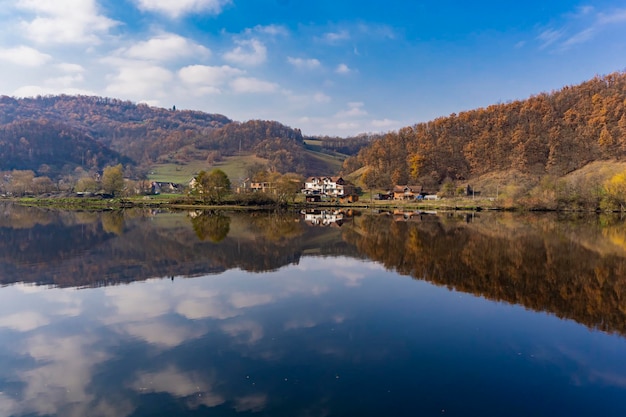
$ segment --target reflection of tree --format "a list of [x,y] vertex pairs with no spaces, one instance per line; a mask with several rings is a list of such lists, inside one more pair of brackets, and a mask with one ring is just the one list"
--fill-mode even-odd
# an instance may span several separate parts
[[303,233],[302,225],[294,221],[293,215],[288,213],[275,212],[275,213],[251,216],[250,221],[254,231],[270,241],[277,241],[286,240],[288,241],[299,236]]
[[101,220],[102,226],[104,231],[109,233],[113,233],[117,235],[122,235],[124,228],[124,214],[119,211],[113,211],[111,212],[106,212],[102,213]]
[[222,241],[228,234],[230,230],[230,217],[218,213],[210,212],[204,212],[204,211],[192,217],[191,220],[194,230],[199,239],[205,241],[207,238],[211,241],[216,243]]
[[489,222],[490,216],[471,223],[446,221],[436,216],[423,216],[407,221],[396,221],[390,216],[365,217],[360,220],[357,229],[343,234],[347,241],[357,246],[358,250],[371,258],[400,273],[494,300],[520,304],[535,310],[552,312],[558,316],[573,319],[590,327],[626,334],[626,255],[620,246],[624,240],[621,229],[615,225],[602,229],[592,222],[571,223],[533,216],[530,223],[518,218],[507,224],[505,216],[496,216],[497,222]]
[[[347,256],[373,259],[402,274],[491,299],[505,301],[572,319],[591,327],[626,334],[626,227],[620,218],[560,218],[534,215],[521,218],[513,215],[477,215],[473,221],[431,215],[391,216],[384,215],[355,217],[348,227],[340,229],[306,227],[299,217],[282,212],[230,212],[227,216],[213,212],[201,212],[191,220],[183,214],[160,214],[138,211],[95,213],[57,211],[0,205],[0,283],[7,284],[19,281],[66,287],[104,285],[172,275],[192,276],[238,268],[248,271],[270,271],[300,260],[301,256]],[[113,235],[117,231],[125,231],[122,236]]]

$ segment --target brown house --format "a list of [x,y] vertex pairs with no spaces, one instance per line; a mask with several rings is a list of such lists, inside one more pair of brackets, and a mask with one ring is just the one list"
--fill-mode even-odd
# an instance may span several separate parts
[[340,202],[340,203],[344,204],[345,203],[349,203],[358,202],[359,198],[358,195],[354,194],[348,194],[350,195],[343,196],[339,198]]
[[423,187],[420,185],[396,185],[393,190],[393,200],[407,200],[416,199],[420,195],[424,193]]

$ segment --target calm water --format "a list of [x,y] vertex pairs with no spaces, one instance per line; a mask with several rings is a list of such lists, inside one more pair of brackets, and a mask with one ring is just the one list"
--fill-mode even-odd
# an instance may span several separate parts
[[297,214],[231,213],[69,213],[0,206],[0,313],[0,416],[603,416],[626,416],[626,227],[620,219],[605,217],[581,218],[553,216],[473,215],[318,213]]

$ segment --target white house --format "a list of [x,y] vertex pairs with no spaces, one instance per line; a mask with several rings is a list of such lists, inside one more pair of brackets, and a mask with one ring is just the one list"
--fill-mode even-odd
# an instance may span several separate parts
[[341,197],[351,193],[351,186],[347,185],[342,177],[327,177],[324,176],[320,177],[310,177],[306,179],[302,192],[308,195],[315,194],[332,196],[335,197]]

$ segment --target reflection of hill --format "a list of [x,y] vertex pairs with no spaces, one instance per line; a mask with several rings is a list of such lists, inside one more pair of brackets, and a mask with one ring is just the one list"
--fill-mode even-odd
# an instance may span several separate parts
[[[560,317],[573,319],[590,327],[626,334],[626,254],[615,246],[613,251],[606,251],[607,244],[598,222],[580,221],[558,221],[552,216],[529,216],[525,218],[496,215],[481,215],[469,223],[425,215],[423,221],[397,222],[385,216],[361,218],[354,233],[346,234],[346,239],[369,257],[400,273],[494,300],[510,302],[540,311],[548,311]],[[594,241],[602,248],[601,252],[589,249]]]
[[[153,214],[148,212],[106,213],[93,214],[60,212],[29,209],[27,216],[24,208],[11,209],[4,206],[0,212],[4,215],[0,221],[0,285],[19,281],[62,286],[99,286],[165,276],[193,276],[238,268],[255,272],[274,270],[291,263],[297,263],[304,252],[309,253],[315,242],[324,242],[324,248],[318,254],[350,254],[350,248],[342,241],[340,231],[309,228],[295,216],[270,213],[232,213],[212,217],[210,213],[203,215],[219,221],[205,221],[203,233],[212,234],[217,227],[221,240],[200,240],[187,214]],[[237,232],[232,236],[228,236],[229,228]]]
[[[347,256],[373,259],[400,273],[494,300],[510,302],[578,321],[590,327],[626,334],[626,227],[624,222],[603,218],[559,218],[555,215],[482,214],[464,217],[425,215],[398,216],[386,215],[356,217],[339,228],[306,226],[304,218],[290,214],[250,212],[224,213],[194,213],[195,218],[205,216],[195,225],[187,213],[116,212],[96,213],[57,212],[0,205],[0,285],[18,281],[57,286],[100,286],[166,276],[194,276],[219,272],[234,268],[256,272],[269,271],[298,262],[302,256]],[[200,240],[197,232],[213,238]]]

